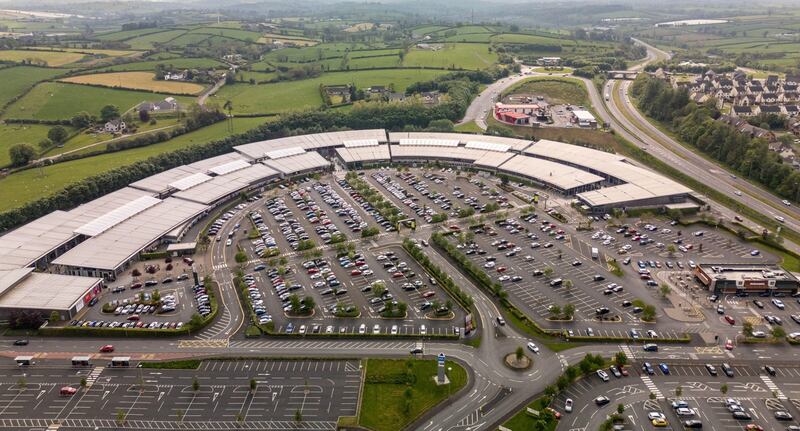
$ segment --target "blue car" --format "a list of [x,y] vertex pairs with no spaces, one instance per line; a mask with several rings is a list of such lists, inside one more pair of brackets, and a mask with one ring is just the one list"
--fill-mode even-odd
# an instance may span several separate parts
[[669,375],[670,373],[668,366],[664,363],[660,363],[659,366],[660,369],[664,375]]
[[286,329],[286,333],[289,334],[293,333],[294,328],[293,323],[290,322],[287,326]]

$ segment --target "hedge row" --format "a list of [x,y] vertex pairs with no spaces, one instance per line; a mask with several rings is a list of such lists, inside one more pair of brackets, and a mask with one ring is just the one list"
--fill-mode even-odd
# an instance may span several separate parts
[[448,274],[432,262],[411,240],[407,239],[403,241],[403,247],[408,254],[414,259],[434,277],[439,285],[451,296],[458,302],[460,306],[466,310],[472,310],[474,303],[472,296],[460,289]]

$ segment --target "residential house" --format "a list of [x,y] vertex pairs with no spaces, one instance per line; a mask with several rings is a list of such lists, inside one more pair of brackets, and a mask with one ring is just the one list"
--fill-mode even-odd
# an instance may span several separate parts
[[164,76],[164,80],[180,81],[185,80],[187,76],[187,71],[183,70],[185,71],[179,72],[167,72]]
[[158,112],[162,112],[177,111],[180,107],[177,101],[174,97],[166,97],[163,101],[155,102],[144,102],[140,104],[137,108],[138,111]]
[[784,105],[783,108],[784,114],[791,118],[797,116],[800,112],[800,108],[796,105]]
[[762,138],[770,142],[774,142],[776,138],[775,134],[765,129],[750,125],[746,120],[732,116],[726,115],[721,115],[718,120],[726,123],[732,126],[741,133],[747,134],[752,138]]
[[764,92],[766,93],[761,93],[757,98],[757,102],[761,104],[774,104],[778,103],[779,99],[779,97],[776,93],[772,93]]
[[793,85],[795,86],[800,85],[800,75],[789,75],[787,74],[784,80],[784,85]]
[[742,117],[748,117],[753,115],[753,112],[751,106],[738,106],[734,105],[732,108],[732,114],[733,116]]
[[783,113],[781,107],[777,105],[761,105],[756,108],[756,114],[771,114],[780,115]]

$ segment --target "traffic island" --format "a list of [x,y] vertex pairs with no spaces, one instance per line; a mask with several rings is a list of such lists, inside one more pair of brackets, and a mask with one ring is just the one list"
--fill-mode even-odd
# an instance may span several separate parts
[[517,371],[525,370],[529,368],[533,365],[533,360],[526,355],[522,354],[521,356],[517,353],[510,353],[505,356],[504,361],[505,365],[514,370],[519,370]]

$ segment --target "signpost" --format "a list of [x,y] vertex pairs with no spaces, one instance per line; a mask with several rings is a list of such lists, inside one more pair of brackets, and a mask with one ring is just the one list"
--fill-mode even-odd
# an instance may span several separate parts
[[438,366],[437,368],[438,372],[436,380],[437,385],[441,385],[448,384],[449,382],[445,373],[445,365],[446,357],[444,353],[440,353],[437,357],[437,362]]

